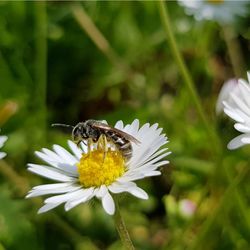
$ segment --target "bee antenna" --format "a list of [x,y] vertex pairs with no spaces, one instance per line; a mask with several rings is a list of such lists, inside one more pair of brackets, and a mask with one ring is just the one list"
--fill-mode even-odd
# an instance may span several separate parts
[[67,127],[74,128],[74,126],[65,124],[55,123],[50,125],[53,127]]

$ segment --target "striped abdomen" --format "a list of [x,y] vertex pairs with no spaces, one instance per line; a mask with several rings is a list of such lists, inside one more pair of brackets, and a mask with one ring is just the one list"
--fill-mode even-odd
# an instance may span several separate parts
[[113,142],[118,149],[119,150],[121,151],[124,157],[128,160],[132,157],[132,147],[131,142],[127,139],[121,136],[113,131],[105,131],[105,134],[109,140],[110,139]]

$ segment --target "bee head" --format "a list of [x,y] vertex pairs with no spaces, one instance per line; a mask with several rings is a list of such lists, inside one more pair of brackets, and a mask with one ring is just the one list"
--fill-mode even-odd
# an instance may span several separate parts
[[84,139],[87,139],[89,137],[86,130],[86,126],[85,123],[79,123],[73,128],[72,133],[72,139],[76,142],[78,142]]

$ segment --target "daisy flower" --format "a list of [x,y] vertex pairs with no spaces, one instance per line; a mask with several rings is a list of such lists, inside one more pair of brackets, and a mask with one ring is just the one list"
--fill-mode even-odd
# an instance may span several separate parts
[[[4,144],[8,137],[6,136],[0,136],[0,148],[2,148]],[[4,158],[6,155],[6,153],[4,152],[0,152],[0,159]]]
[[224,112],[236,122],[234,125],[235,129],[242,133],[242,134],[238,136],[229,142],[228,147],[230,149],[235,149],[240,147],[246,144],[250,144],[250,72],[247,73],[248,77],[248,82],[242,79],[239,79],[238,82],[237,88],[234,88],[230,94],[231,99],[230,103],[229,101],[225,101],[223,102],[224,106]]
[[195,19],[199,21],[202,20],[213,20],[218,22],[222,24],[229,24],[233,21],[236,16],[245,16],[247,13],[247,9],[246,7],[248,3],[248,1],[241,1],[221,0],[178,0],[179,4],[185,7],[185,10],[188,15],[194,15]]
[[224,108],[223,102],[226,101],[231,104],[233,103],[233,101],[230,94],[233,91],[238,93],[239,92],[238,81],[237,79],[233,78],[231,79],[230,79],[223,84],[218,97],[216,104],[216,113],[219,114],[223,112]]
[[64,208],[67,211],[80,204],[86,202],[95,197],[101,200],[104,210],[111,215],[115,213],[115,205],[111,193],[115,194],[127,192],[138,198],[147,199],[148,197],[147,193],[136,185],[135,181],[146,177],[160,175],[161,173],[158,168],[170,162],[163,158],[170,154],[164,146],[168,142],[165,134],[162,134],[162,128],[158,128],[158,124],[151,125],[145,123],[140,129],[138,120],[136,119],[130,124],[124,126],[122,121],[118,121],[114,127],[134,137],[141,142],[137,145],[132,142],[133,154],[131,158],[127,162],[122,154],[112,143],[108,143],[108,150],[102,146],[100,140],[92,147],[88,148],[84,143],[80,143],[79,148],[73,141],[67,141],[71,152],[58,145],[54,145],[52,150],[44,148],[40,151],[34,153],[45,162],[45,165],[37,164],[28,164],[28,170],[34,173],[59,183],[41,185],[35,187],[28,193],[27,198],[45,195],[53,195],[44,201],[45,205],[39,209],[38,213],[46,212],[64,203]]

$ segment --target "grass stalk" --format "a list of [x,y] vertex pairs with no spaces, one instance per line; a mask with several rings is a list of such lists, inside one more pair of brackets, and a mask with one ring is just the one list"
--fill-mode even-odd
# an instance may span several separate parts
[[32,99],[35,95],[35,100],[33,99],[36,116],[35,123],[39,128],[39,132],[38,139],[42,144],[44,141],[46,130],[46,116],[47,118],[46,109],[46,102],[47,80],[47,20],[46,1],[39,1],[34,3],[35,27],[36,27],[35,40],[35,49],[36,53],[35,68],[35,93],[31,93]]
[[167,38],[168,43],[173,56],[180,71],[180,73],[188,90],[193,102],[195,106],[199,117],[203,124],[206,129],[208,137],[213,145],[213,150],[216,150],[216,153],[220,154],[220,142],[217,137],[214,131],[214,129],[209,122],[206,116],[206,114],[201,104],[201,102],[200,98],[197,93],[194,83],[190,75],[186,65],[182,56],[178,48],[171,25],[170,20],[166,6],[165,1],[161,0],[157,2],[161,19]]

